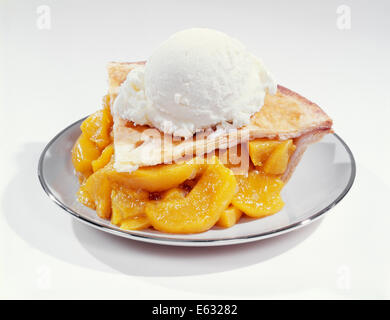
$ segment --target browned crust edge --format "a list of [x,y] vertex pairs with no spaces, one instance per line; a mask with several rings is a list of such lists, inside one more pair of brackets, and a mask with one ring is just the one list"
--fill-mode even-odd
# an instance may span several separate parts
[[327,119],[322,123],[321,128],[326,129],[326,128],[330,129],[332,127],[333,123],[332,119],[324,112],[320,106],[294,91],[291,90],[281,85],[277,85],[278,89],[284,95],[292,97],[297,100],[309,107],[316,113]]

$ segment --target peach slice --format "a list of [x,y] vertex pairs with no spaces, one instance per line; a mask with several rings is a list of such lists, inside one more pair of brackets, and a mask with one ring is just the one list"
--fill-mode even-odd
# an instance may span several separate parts
[[110,161],[114,153],[114,149],[113,144],[110,144],[103,150],[99,158],[93,161],[92,162],[92,166],[93,172],[95,172],[100,169],[107,165]]
[[248,177],[242,176],[237,176],[236,178],[239,186],[239,190],[232,200],[232,204],[247,215],[251,217],[257,218],[271,215],[279,211],[283,208],[284,204],[280,196],[280,192],[284,184],[281,180],[274,176],[263,173],[256,170],[249,171]]
[[92,167],[91,163],[99,157],[100,152],[96,145],[91,141],[83,134],[81,134],[74,145],[71,152],[72,160],[73,165],[76,171],[78,172],[85,178],[92,174]]
[[112,190],[111,197],[112,208],[111,223],[117,225],[123,229],[130,230],[137,230],[145,228],[151,226],[147,218],[144,213],[146,204],[149,199],[149,193],[145,191],[141,190],[134,190],[122,187],[123,186],[115,186]]
[[133,189],[142,189],[151,192],[158,192],[167,190],[176,187],[180,184],[196,175],[196,174],[200,166],[201,165],[189,162],[184,163],[172,164],[165,164],[148,167],[142,167],[135,171],[130,173],[122,172],[118,172],[111,166],[107,173],[110,180]]
[[103,149],[112,142],[110,134],[112,129],[113,121],[109,108],[105,107],[104,109],[99,110],[91,115],[82,123],[80,128],[85,136],[97,145],[99,149]]
[[143,215],[145,210],[145,206],[149,198],[149,193],[145,191],[141,190],[134,190],[122,187],[123,186],[115,186],[112,190],[111,197],[112,209],[111,222],[116,225],[120,225],[123,220],[137,216]]
[[249,152],[252,163],[256,166],[261,166],[269,157],[273,151],[280,143],[280,142],[275,140],[261,139],[257,139],[250,142],[249,143]]
[[236,146],[227,149],[223,149],[217,150],[217,155],[222,163],[227,167],[232,170],[235,175],[247,175],[248,171],[252,165],[249,159],[249,148],[248,143],[243,143]]
[[289,160],[290,155],[295,151],[295,147],[291,139],[282,142],[275,148],[265,163],[263,168],[266,173],[276,175],[281,175],[286,171]]
[[[217,225],[224,228],[228,228],[236,224],[242,215],[242,212],[233,206],[231,205],[221,213],[221,215],[217,223]],[[174,188],[165,192],[163,196],[163,200],[168,200],[181,199],[185,198],[186,194],[186,191],[180,188]]]
[[106,167],[101,169],[100,169],[88,177],[84,184],[80,188],[78,194],[78,198],[80,202],[96,210],[96,211],[100,218],[109,219],[111,215],[111,184],[107,177],[106,171]]
[[186,192],[184,189],[176,187],[166,191],[163,195],[163,200],[168,200],[181,199],[185,197],[186,196]]
[[230,203],[236,191],[236,180],[231,170],[227,168],[215,157],[213,157],[213,163],[207,165],[207,168],[200,178],[198,182],[188,195],[183,198],[151,202],[146,205],[146,213],[153,227],[158,230],[169,233],[197,233],[205,231],[211,228],[219,219],[223,211]]
[[218,226],[225,228],[227,228],[231,227],[237,223],[242,215],[242,211],[231,205],[226,209],[223,211],[217,223]]
[[120,226],[121,229],[128,230],[141,230],[147,228],[151,226],[149,219],[144,215],[140,215],[142,216],[137,216],[123,220]]
[[81,185],[77,193],[77,197],[79,202],[88,207],[94,210],[96,210],[96,207],[94,199],[93,200],[90,194],[89,194],[87,189],[85,187],[85,183]]

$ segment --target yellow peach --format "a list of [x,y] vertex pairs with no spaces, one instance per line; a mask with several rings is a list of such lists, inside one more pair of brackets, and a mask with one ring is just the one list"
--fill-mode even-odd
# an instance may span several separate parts
[[219,162],[218,158],[214,157],[212,164],[209,164],[196,185],[186,197],[176,199],[151,202],[146,205],[146,214],[154,228],[161,231],[171,233],[196,233],[205,231],[211,228],[219,219],[223,211],[230,203],[236,191],[236,180],[231,170],[227,168]]
[[296,147],[292,142],[292,140],[287,140],[280,143],[273,151],[266,161],[263,167],[264,171],[269,174],[277,175],[281,175],[286,171],[290,156]]
[[112,190],[111,196],[112,212],[111,219],[111,223],[121,226],[122,222],[127,219],[136,217],[144,214],[146,204],[149,199],[149,193],[145,191],[141,190],[136,190],[130,189],[120,186],[114,186]]
[[107,165],[110,161],[114,153],[114,149],[113,144],[110,144],[104,149],[98,159],[92,161],[92,166],[93,172],[95,172],[100,169]]
[[231,205],[226,209],[223,211],[217,223],[218,226],[225,228],[227,228],[231,227],[237,223],[242,215],[242,211]]
[[256,170],[249,171],[248,177],[242,176],[238,176],[236,177],[239,189],[232,201],[232,204],[247,215],[256,218],[267,216],[275,213],[279,211],[283,208],[284,204],[283,200],[281,199],[280,192],[283,186],[283,182],[275,176],[265,174]]
[[100,152],[96,145],[91,141],[83,134],[81,134],[74,145],[71,152],[73,166],[74,166],[75,170],[83,176],[83,178],[87,178],[92,172],[92,161],[98,159]]
[[[79,194],[78,192],[80,202],[91,207],[95,207],[97,213],[100,217],[105,219],[109,219],[111,215],[111,190],[112,190],[110,181],[108,180],[105,171],[105,167],[97,171],[88,177],[84,184],[80,187]],[[92,203],[94,205],[87,205]]]
[[147,228],[151,226],[149,219],[144,215],[140,215],[142,216],[137,216],[123,220],[120,226],[121,229],[128,230],[141,230]]
[[279,144],[280,142],[276,140],[260,139],[255,139],[257,140],[250,141],[249,144],[249,152],[252,163],[256,166],[261,166],[269,157],[273,151]]
[[113,121],[110,111],[110,109],[106,107],[106,108],[99,110],[88,117],[81,125],[81,129],[84,135],[98,146],[99,149],[103,149],[112,142],[111,135],[110,135],[112,127]]
[[188,162],[186,163],[173,164],[165,164],[148,167],[142,167],[135,171],[130,173],[122,172],[118,172],[111,166],[107,172],[110,180],[119,184],[135,189],[142,189],[151,192],[161,192],[176,187],[188,179],[192,178],[197,172],[200,165]]

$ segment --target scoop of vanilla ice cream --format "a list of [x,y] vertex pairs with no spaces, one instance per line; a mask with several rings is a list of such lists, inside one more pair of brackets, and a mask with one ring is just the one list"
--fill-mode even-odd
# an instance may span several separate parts
[[208,29],[196,28],[182,31],[173,35],[158,48],[148,60],[145,66],[137,66],[128,75],[126,80],[120,87],[118,96],[114,104],[114,113],[137,124],[147,124],[157,128],[165,133],[183,137],[190,137],[195,133],[209,127],[218,125],[222,127],[240,127],[250,123],[250,117],[260,109],[264,103],[266,91],[272,94],[276,93],[276,84],[269,72],[265,69],[261,61],[252,54],[238,41],[221,32]]

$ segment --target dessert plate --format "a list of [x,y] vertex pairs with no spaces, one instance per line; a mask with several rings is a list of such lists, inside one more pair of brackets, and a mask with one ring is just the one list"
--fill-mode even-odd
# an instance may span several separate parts
[[282,191],[282,197],[286,206],[279,212],[274,215],[260,219],[242,218],[239,223],[232,227],[227,229],[215,227],[205,233],[184,235],[180,234],[166,234],[150,229],[139,231],[131,231],[123,230],[113,225],[109,221],[99,218],[94,210],[86,207],[78,202],[76,195],[79,185],[71,160],[71,150],[76,140],[81,133],[80,124],[85,119],[81,119],[63,130],[52,139],[42,152],[38,167],[38,174],[42,187],[50,198],[63,209],[81,221],[97,229],[134,240],[165,245],[184,246],[213,246],[237,244],[259,240],[279,235],[305,226],[321,217],[345,197],[353,184],[356,172],[356,166],[352,152],[343,140],[336,134],[328,134],[323,140],[309,147],[291,179]]

